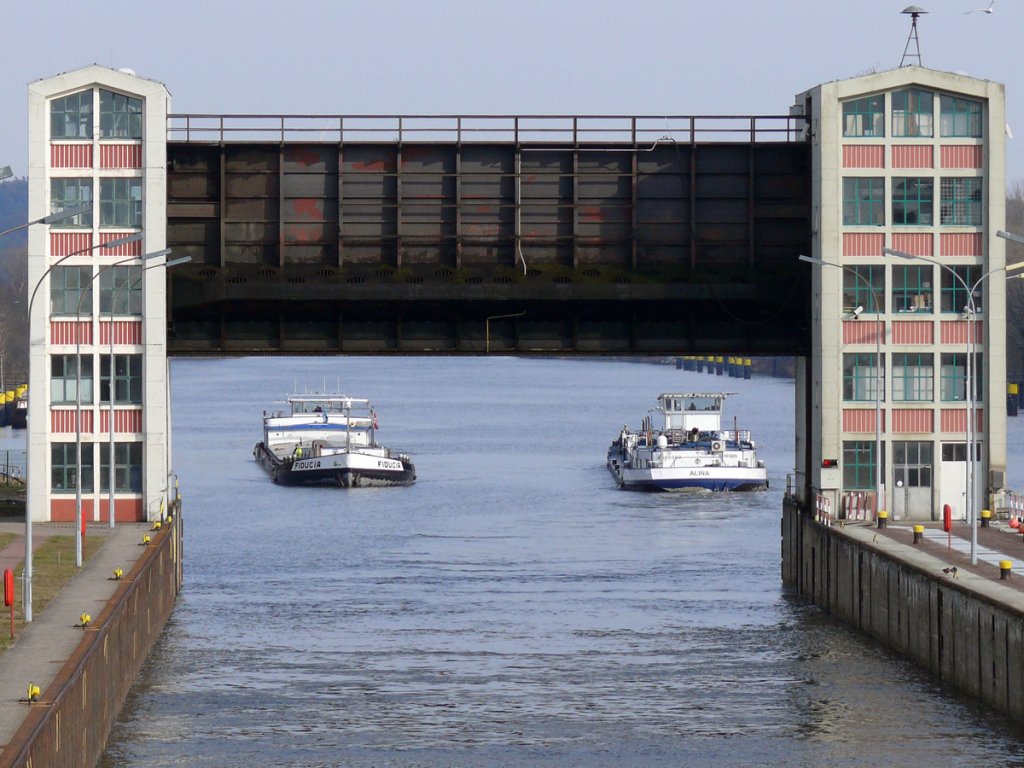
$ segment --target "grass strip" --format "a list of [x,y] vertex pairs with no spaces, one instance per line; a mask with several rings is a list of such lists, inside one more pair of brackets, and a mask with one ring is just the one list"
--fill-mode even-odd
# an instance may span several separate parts
[[[76,565],[75,535],[51,535],[34,551],[32,584],[33,588],[33,617],[38,617],[50,602],[80,569]],[[21,608],[22,575],[24,568],[23,562],[15,571],[15,585],[17,596],[15,612],[15,635],[19,635],[24,626],[24,617]],[[0,653],[12,644],[10,632],[9,608],[0,606],[0,635]],[[100,536],[87,536],[83,550],[83,565],[100,548],[104,539]]]

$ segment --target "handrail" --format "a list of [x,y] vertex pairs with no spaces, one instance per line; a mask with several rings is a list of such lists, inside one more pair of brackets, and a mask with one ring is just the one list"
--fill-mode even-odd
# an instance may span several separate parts
[[493,141],[500,137],[515,143],[595,143],[604,142],[637,146],[659,141],[692,144],[720,139],[715,137],[728,136],[733,141],[799,141],[805,138],[804,115],[708,115],[704,116],[656,115],[464,115],[441,114],[390,115],[386,114],[340,115],[311,114],[301,115],[180,113],[167,115],[167,140],[181,142],[272,141],[279,142],[305,140],[328,143],[352,141]]

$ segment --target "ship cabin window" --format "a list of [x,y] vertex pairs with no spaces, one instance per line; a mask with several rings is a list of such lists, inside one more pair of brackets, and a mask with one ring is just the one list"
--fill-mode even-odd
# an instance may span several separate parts
[[684,400],[683,410],[688,411],[706,411],[715,412],[721,410],[721,398],[715,397],[695,397]]

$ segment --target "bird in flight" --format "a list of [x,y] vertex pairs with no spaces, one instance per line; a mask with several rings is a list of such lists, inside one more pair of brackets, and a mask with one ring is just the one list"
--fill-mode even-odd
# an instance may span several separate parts
[[980,12],[988,14],[992,14],[994,12],[994,8],[993,8],[995,0],[991,0],[989,6],[985,8],[980,8],[965,12],[965,15],[975,12]]

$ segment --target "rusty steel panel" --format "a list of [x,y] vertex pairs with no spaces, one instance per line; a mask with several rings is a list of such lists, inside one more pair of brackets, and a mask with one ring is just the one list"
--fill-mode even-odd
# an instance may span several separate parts
[[[168,242],[175,252],[191,255],[194,263],[177,268],[171,282],[172,349],[200,353],[256,351],[480,352],[480,322],[530,303],[529,317],[508,325],[498,347],[511,351],[602,353],[723,350],[752,353],[797,353],[807,345],[806,293],[807,274],[798,268],[795,255],[810,249],[810,152],[804,141],[730,142],[674,141],[629,132],[630,140],[587,142],[588,135],[572,133],[578,140],[500,140],[471,134],[466,119],[461,141],[415,141],[414,121],[398,121],[396,137],[381,142],[376,126],[334,142],[240,140],[222,145],[171,141],[168,151]],[[709,330],[719,320],[730,330]]]

